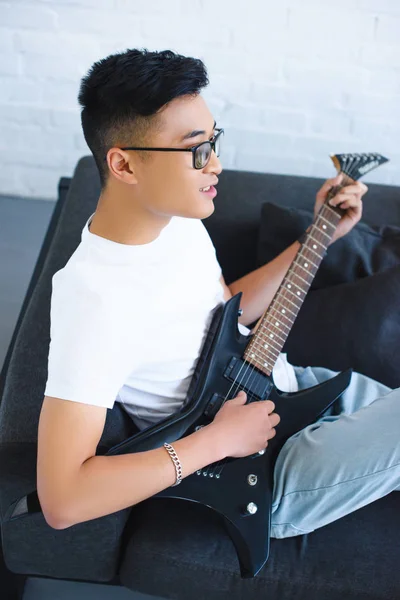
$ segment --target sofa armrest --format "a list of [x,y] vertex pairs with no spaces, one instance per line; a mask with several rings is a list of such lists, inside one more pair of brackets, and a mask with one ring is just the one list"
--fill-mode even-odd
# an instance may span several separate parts
[[8,443],[0,446],[0,498],[2,543],[5,564],[12,573],[99,582],[109,581],[117,576],[120,557],[122,535],[131,510],[130,507],[103,517],[84,522],[62,530],[57,530],[50,527],[45,520],[42,512],[26,501],[26,496],[36,490],[36,467],[37,445],[32,443]]

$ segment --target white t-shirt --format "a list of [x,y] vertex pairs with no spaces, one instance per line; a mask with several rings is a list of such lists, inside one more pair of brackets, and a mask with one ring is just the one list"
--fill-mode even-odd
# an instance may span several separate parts
[[[121,402],[137,426],[142,429],[176,412],[184,402],[202,345],[212,318],[211,311],[219,302],[224,302],[222,286],[220,282],[221,270],[212,241],[202,221],[174,216],[153,242],[142,245],[119,244],[90,232],[89,227],[94,212],[84,226],[80,243],[64,267],[55,273],[52,279],[48,373],[45,395],[78,402],[112,408],[115,401]],[[273,370],[274,381],[278,388],[287,391],[297,391],[298,387],[293,367],[286,361],[286,355],[281,354]],[[250,330],[239,324],[242,333],[248,334]]]

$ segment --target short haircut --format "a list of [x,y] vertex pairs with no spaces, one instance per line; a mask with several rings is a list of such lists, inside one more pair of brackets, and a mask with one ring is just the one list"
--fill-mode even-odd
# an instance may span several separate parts
[[128,50],[111,55],[94,63],[87,74],[82,78],[77,102],[82,106],[81,120],[84,137],[93,155],[99,172],[102,190],[107,183],[108,171],[106,156],[109,149],[114,146],[140,146],[151,127],[157,124],[157,112],[166,104],[179,96],[199,94],[200,90],[209,83],[205,66],[201,60],[177,54],[170,50],[152,52],[145,49],[126,49]]

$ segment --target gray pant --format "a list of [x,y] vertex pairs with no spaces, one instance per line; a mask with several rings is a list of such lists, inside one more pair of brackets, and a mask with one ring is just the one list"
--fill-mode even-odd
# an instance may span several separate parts
[[[281,450],[276,463],[275,472],[271,537],[284,538],[308,533],[396,490],[400,492],[400,388],[393,390],[374,380],[355,372],[347,389],[321,419],[289,438]],[[334,376],[336,372],[320,367],[294,367],[300,389],[311,387]]]

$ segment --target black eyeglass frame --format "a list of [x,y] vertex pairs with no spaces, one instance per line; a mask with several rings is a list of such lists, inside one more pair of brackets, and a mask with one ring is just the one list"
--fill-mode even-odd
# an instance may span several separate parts
[[[211,147],[211,151],[215,152],[215,146],[217,141],[221,134],[224,134],[224,128],[215,128],[216,133],[211,140],[208,140],[189,148],[166,148],[144,147],[121,147],[121,150],[139,150],[148,151],[181,152],[192,152],[192,160],[193,168],[200,170],[204,168],[208,163],[211,157],[211,152],[209,157],[207,161],[204,165],[200,166],[196,166],[195,156],[198,148],[208,143]],[[219,156],[219,153],[216,155]]]

